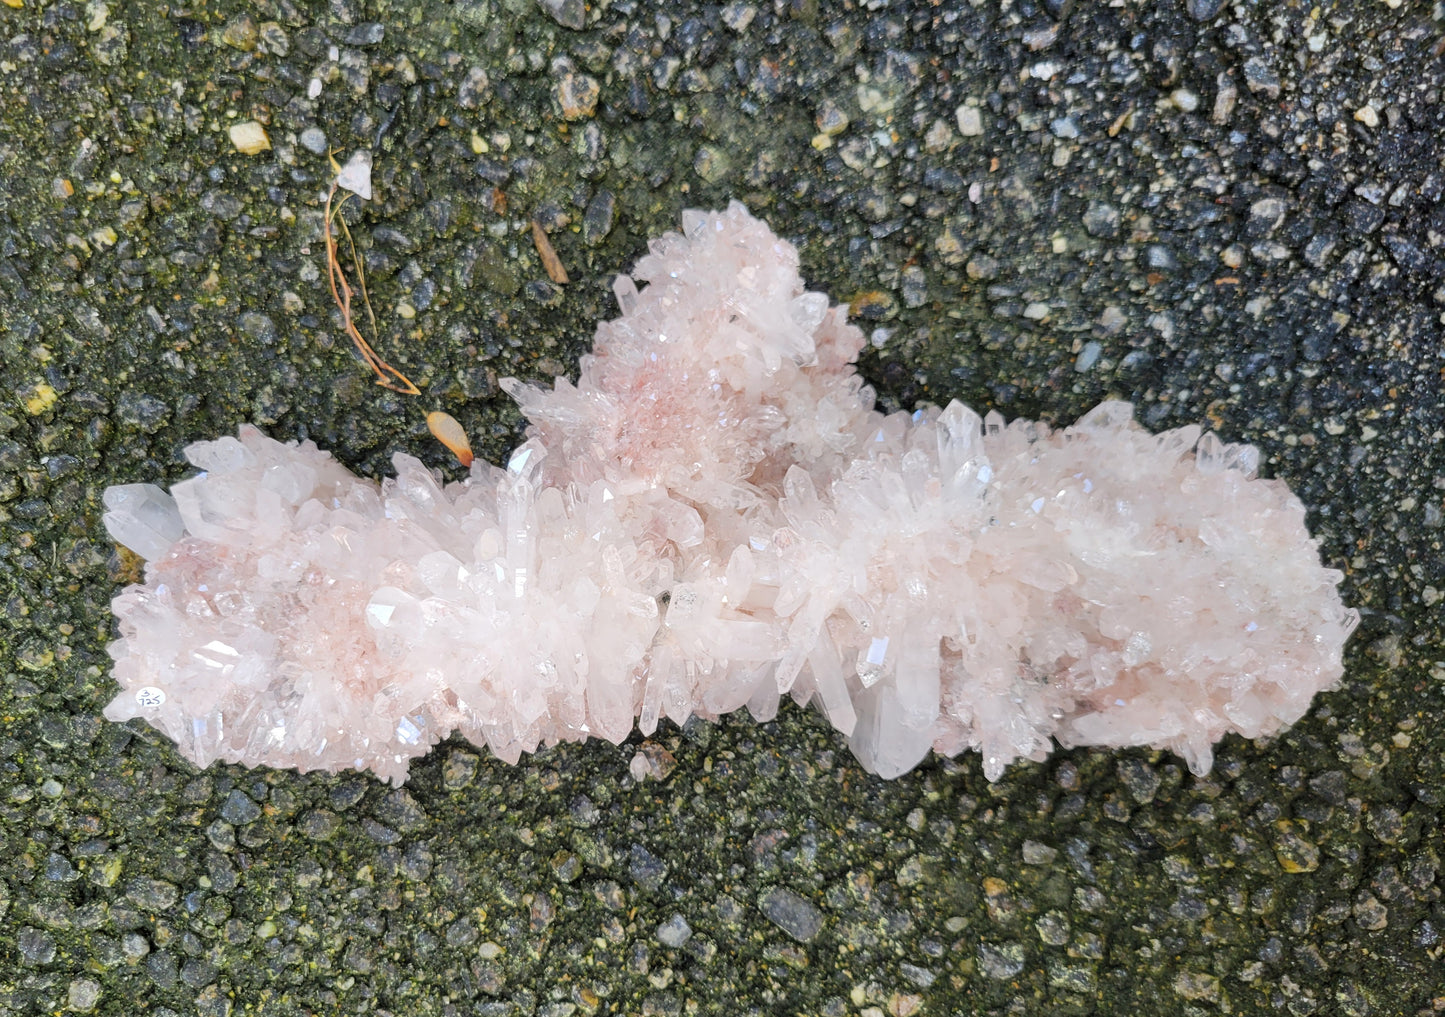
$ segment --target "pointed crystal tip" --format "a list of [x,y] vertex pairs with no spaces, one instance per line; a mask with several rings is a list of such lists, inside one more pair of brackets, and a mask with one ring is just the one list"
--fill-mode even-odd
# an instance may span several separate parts
[[108,511],[103,516],[104,527],[113,539],[148,561],[157,560],[167,552],[172,544],[186,534],[177,503],[166,491],[153,484],[130,484],[107,487],[103,495],[103,502]]

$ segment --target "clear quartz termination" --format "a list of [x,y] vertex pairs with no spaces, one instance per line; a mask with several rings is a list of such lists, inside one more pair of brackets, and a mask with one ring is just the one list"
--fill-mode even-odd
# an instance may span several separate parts
[[185,534],[185,527],[173,498],[161,488],[152,484],[111,485],[103,494],[103,503],[107,510],[102,520],[112,538],[147,560],[158,559]]
[[531,426],[504,469],[477,461],[464,481],[445,483],[409,455],[394,456],[395,476],[378,482],[356,477],[311,443],[279,444],[252,428],[186,450],[200,474],[164,490],[140,483],[105,492],[107,531],[147,560],[146,579],[115,598],[120,637],[111,647],[120,693],[105,711],[110,720],[146,719],[200,766],[218,760],[303,769],[366,769],[400,784],[412,759],[455,730],[509,762],[544,745],[599,736],[619,743],[634,730],[747,708],[761,720],[775,715],[781,695],[818,706],[869,770],[893,778],[935,752],[980,751],[990,780],[1016,758],[1044,759],[1053,744],[1150,745],[1177,751],[1201,774],[1225,732],[1265,737],[1296,721],[1341,675],[1343,645],[1359,619],[1338,598],[1339,572],[1322,567],[1300,503],[1283,483],[1256,478],[1257,452],[1189,426],[1153,436],[1135,424],[1129,404],[1108,401],[1062,431],[951,405],[883,415],[853,367],[864,338],[823,295],[803,289],[796,251],[736,203],[722,213],[691,211],[613,286],[623,315],[602,325],[576,379],[546,388],[505,380]]

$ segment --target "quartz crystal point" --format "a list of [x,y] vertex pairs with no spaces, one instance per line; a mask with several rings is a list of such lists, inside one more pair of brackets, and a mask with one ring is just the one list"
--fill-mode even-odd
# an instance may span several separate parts
[[215,759],[302,769],[362,768],[400,784],[412,759],[455,730],[509,761],[552,742],[653,732],[661,719],[713,718],[745,706],[761,720],[775,715],[781,693],[817,705],[871,772],[897,777],[929,754],[977,749],[992,780],[1015,758],[1044,759],[1052,745],[1149,745],[1177,751],[1200,774],[1225,732],[1267,737],[1301,717],[1315,693],[1339,680],[1343,645],[1357,622],[1305,528],[1304,508],[1283,483],[1256,478],[1257,452],[1187,427],[1153,436],[1134,423],[1128,403],[1106,402],[1066,429],[978,414],[959,404],[883,416],[852,367],[864,338],[825,297],[802,288],[796,251],[736,203],[723,213],[685,212],[682,233],[664,235],[614,288],[623,316],[602,324],[576,379],[545,388],[505,381],[530,422],[527,440],[501,468],[477,461],[464,481],[445,483],[410,456],[395,456],[395,476],[378,483],[353,476],[309,442],[283,445],[252,429],[186,450],[200,474],[165,491],[146,484],[106,491],[106,529],[147,561],[146,580],[116,597],[115,676],[122,690],[105,712],[112,721],[143,717],[201,766]]

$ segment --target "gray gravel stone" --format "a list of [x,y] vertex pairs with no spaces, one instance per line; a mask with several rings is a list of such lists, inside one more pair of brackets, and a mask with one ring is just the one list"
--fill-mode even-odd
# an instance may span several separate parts
[[395,790],[386,794],[378,804],[376,811],[377,818],[404,833],[413,833],[425,829],[429,822],[428,816],[413,796],[407,790]]
[[178,888],[172,883],[147,877],[134,877],[127,885],[126,898],[146,910],[152,912],[163,911],[173,906],[179,897]]
[[929,989],[935,981],[937,976],[933,971],[927,968],[905,962],[900,964],[900,971],[909,982],[921,989]]
[[1034,840],[1024,840],[1022,847],[1022,857],[1025,863],[1031,865],[1051,865],[1058,856],[1058,849]]
[[1157,770],[1144,761],[1136,759],[1126,759],[1119,762],[1115,771],[1136,803],[1143,805],[1153,801],[1161,785],[1161,777]]
[[56,956],[56,942],[53,936],[48,933],[30,926],[21,928],[17,937],[17,943],[22,964],[33,966],[42,966],[50,963]]
[[205,193],[200,200],[199,206],[219,219],[228,221],[236,218],[245,207],[243,200],[233,194],[216,190],[212,190]]
[[1121,213],[1116,206],[1103,202],[1091,202],[1083,216],[1083,225],[1090,235],[1102,238],[1112,238],[1118,235],[1121,222]]
[[67,1008],[73,1012],[84,1013],[92,1012],[96,1007],[102,994],[102,987],[98,981],[88,978],[80,978],[70,982],[67,992]]
[[674,914],[669,919],[658,926],[656,932],[657,938],[664,946],[674,949],[682,947],[692,936],[692,929],[684,918],[678,914]]
[[475,65],[467,71],[458,89],[457,96],[457,102],[463,109],[476,109],[481,106],[490,88],[490,77],[485,69]]
[[985,977],[996,980],[1003,980],[1015,977],[1025,968],[1025,950],[1021,944],[1009,942],[995,944],[991,943],[980,943],[978,949],[979,970]]
[[586,11],[584,0],[539,0],[540,6],[561,26],[575,30],[580,30],[585,27]]
[[805,943],[811,941],[822,927],[823,915],[815,906],[794,892],[785,888],[773,888],[764,892],[759,898],[759,907],[765,917],[797,941]]
[[386,32],[386,26],[376,21],[352,26],[347,30],[344,38],[347,45],[365,47],[377,45],[384,40]]
[[237,826],[248,824],[260,818],[262,811],[261,807],[241,790],[237,789],[230,793],[222,807],[221,814],[226,821]]
[[56,852],[51,852],[47,857],[44,869],[44,874],[46,879],[53,882],[69,882],[78,879],[80,874],[68,859]]
[[203,988],[196,996],[196,1010],[198,1017],[229,1017],[232,1011],[233,1005],[231,999],[214,983]]
[[318,155],[325,154],[328,149],[328,141],[326,133],[320,128],[315,126],[311,126],[304,129],[300,134],[298,139],[302,146],[313,153]]
[[147,433],[153,432],[161,427],[171,413],[171,407],[160,398],[140,392],[129,391],[121,394],[117,406],[117,415],[122,422]]
[[245,311],[240,316],[238,322],[243,331],[254,338],[266,344],[273,344],[278,339],[278,331],[272,318],[265,313],[254,311]]
[[1251,92],[1260,93],[1271,99],[1279,98],[1281,90],[1280,78],[1274,68],[1263,57],[1250,57],[1244,64],[1245,83]]

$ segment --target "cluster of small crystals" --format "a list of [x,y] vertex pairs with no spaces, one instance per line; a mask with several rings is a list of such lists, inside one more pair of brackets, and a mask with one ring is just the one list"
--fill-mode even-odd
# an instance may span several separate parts
[[532,426],[504,469],[477,462],[463,482],[444,483],[414,458],[396,455],[396,477],[378,483],[353,476],[310,443],[281,445],[253,429],[187,449],[200,474],[166,492],[149,484],[109,488],[105,521],[113,537],[147,559],[146,583],[126,588],[113,604],[122,637],[111,646],[121,692],[105,711],[113,721],[141,717],[174,739],[188,758],[311,769],[364,768],[400,784],[412,760],[454,730],[511,762],[544,744],[653,731],[661,719],[713,718],[743,707],[766,720],[784,694],[819,707],[868,769],[890,778],[909,770],[929,753],[980,749],[991,780],[1014,758],[1043,759],[1052,743],[1172,748],[1203,773],[1222,734],[1267,735],[1296,720],[1340,676],[1342,647],[1358,619],[1338,598],[1339,573],[1322,567],[1299,503],[1282,483],[1255,479],[1256,452],[1188,427],[1153,436],[1135,425],[1128,403],[1107,402],[1064,431],[950,406],[883,416],[852,367],[864,338],[824,296],[803,290],[795,250],[735,203],[723,213],[691,212],[614,286],[623,316],[601,325],[575,385],[559,378],[552,390],[506,382]]

